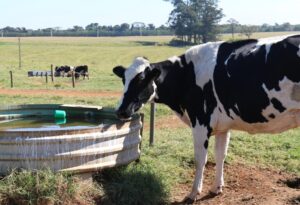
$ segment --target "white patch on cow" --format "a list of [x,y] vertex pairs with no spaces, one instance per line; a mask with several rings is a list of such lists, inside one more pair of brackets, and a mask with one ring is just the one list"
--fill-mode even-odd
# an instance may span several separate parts
[[282,104],[284,107],[294,109],[300,109],[300,105],[298,101],[294,99],[292,95],[295,85],[300,85],[300,84],[296,84],[290,80],[286,77],[285,77],[279,82],[279,86],[280,90],[278,91],[274,89],[270,90],[268,90],[266,86],[263,83],[263,87],[268,96],[269,99],[275,98],[279,100]]
[[269,116],[272,114],[274,114],[276,116],[280,114],[280,112],[276,109],[274,107],[271,102],[265,109],[263,109],[262,113],[265,118],[269,120],[271,120],[273,119]]
[[209,42],[211,43],[201,44],[203,45],[194,46],[186,51],[185,55],[187,63],[193,62],[195,73],[196,79],[196,83],[199,87],[203,88],[203,87],[209,80],[213,80],[213,75],[216,64],[217,56],[219,48],[219,46],[224,42]]
[[239,110],[237,103],[233,106],[235,107],[238,112]]
[[300,85],[296,84],[295,86],[294,84],[291,95],[291,99],[295,101],[300,102]]
[[235,55],[234,51],[233,54],[232,52],[226,60],[225,60],[224,64],[227,66],[228,65],[228,61],[229,61],[231,57]]
[[298,50],[297,54],[300,58],[300,44],[299,46],[299,52]]
[[207,108],[205,98],[203,101],[203,109],[205,113],[207,112]]
[[226,72],[228,77],[230,78],[231,76],[228,71]]
[[202,192],[203,176],[204,169],[207,159],[207,150],[204,146],[206,140],[208,140],[207,136],[208,132],[207,128],[204,126],[199,124],[198,119],[195,126],[192,130],[194,142],[194,154],[195,158],[196,170],[195,177],[192,190],[189,196],[190,199],[195,199],[198,193]]
[[148,67],[150,66],[150,62],[144,58],[142,57],[137,57],[134,61],[132,65],[127,69],[126,68],[125,75],[125,84],[124,88],[123,95],[120,100],[118,105],[116,108],[117,111],[121,105],[122,105],[124,97],[124,95],[127,91],[130,83],[133,78],[138,74],[142,72]]
[[226,133],[221,133],[216,135],[215,138],[215,153],[216,169],[216,173],[215,182],[211,190],[213,193],[218,194],[222,193],[222,188],[224,185],[223,173],[223,169],[225,158],[227,154],[228,145],[230,140],[230,132],[224,132]]
[[157,92],[156,93],[157,86],[154,81],[153,81],[152,85],[154,89],[154,91],[152,95],[150,97],[148,101],[149,102],[154,102],[154,99],[158,99]]
[[174,56],[167,59],[174,64],[177,62],[179,63],[180,67],[183,67],[183,65],[180,58],[178,56]]

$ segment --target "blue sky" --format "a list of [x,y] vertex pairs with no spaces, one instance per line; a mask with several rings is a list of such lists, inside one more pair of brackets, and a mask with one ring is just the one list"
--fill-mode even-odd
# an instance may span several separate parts
[[[153,23],[158,26],[167,22],[169,14],[173,8],[171,4],[162,0],[71,0],[0,0],[0,28],[7,26],[33,28],[33,29],[51,27],[71,28],[74,25],[85,26],[90,23],[96,22],[102,25],[111,25],[120,24],[126,22],[131,23],[137,21],[148,23]],[[300,0],[220,0],[219,6],[223,9],[225,16],[222,22],[226,22],[227,19],[234,18],[243,24],[258,24],[267,23],[271,24],[289,22],[293,24],[300,23]]]

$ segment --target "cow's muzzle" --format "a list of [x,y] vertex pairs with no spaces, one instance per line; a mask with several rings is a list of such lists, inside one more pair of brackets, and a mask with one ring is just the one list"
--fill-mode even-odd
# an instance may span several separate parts
[[128,113],[128,112],[120,110],[117,110],[116,113],[117,117],[121,120],[123,121],[127,121],[131,119],[131,114]]

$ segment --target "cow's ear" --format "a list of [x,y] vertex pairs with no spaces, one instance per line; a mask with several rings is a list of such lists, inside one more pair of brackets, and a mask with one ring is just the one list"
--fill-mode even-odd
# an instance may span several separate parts
[[123,78],[124,78],[125,68],[122,66],[117,66],[114,68],[113,69],[114,75],[115,73],[118,77]]

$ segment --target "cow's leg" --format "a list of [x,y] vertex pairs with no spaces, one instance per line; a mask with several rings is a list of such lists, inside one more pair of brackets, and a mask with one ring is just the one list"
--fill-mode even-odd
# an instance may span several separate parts
[[218,194],[222,193],[222,188],[224,185],[223,173],[223,169],[225,158],[227,154],[227,150],[230,139],[230,132],[224,132],[226,133],[219,134],[215,136],[215,151],[216,169],[216,173],[215,182],[211,190],[213,193]]
[[203,175],[204,169],[207,159],[208,140],[209,136],[210,135],[208,130],[207,127],[200,125],[197,123],[195,127],[193,128],[192,133],[193,131],[194,145],[194,151],[196,170],[195,177],[192,189],[192,192],[191,192],[186,200],[188,202],[193,202],[196,198],[196,197],[198,193],[199,195],[202,190]]

